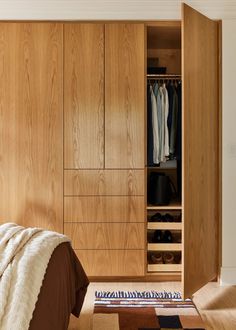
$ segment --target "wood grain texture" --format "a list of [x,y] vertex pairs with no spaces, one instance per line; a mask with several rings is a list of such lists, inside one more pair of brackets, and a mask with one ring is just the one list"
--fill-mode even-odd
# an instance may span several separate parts
[[145,222],[145,213],[144,196],[82,196],[78,197],[64,197],[64,222]]
[[104,168],[104,24],[87,24],[73,23],[64,25],[64,41],[65,39],[64,51],[64,105],[64,168]]
[[145,149],[144,132],[144,121],[145,99],[144,81],[145,77],[145,43],[144,24],[121,24],[106,24],[105,27],[105,91],[105,168],[144,168]]
[[0,23],[0,154],[0,184],[1,188],[0,209],[0,216],[1,222],[12,221],[27,226],[38,226],[62,232],[63,222],[63,143],[62,133],[63,129],[62,117],[63,95],[62,85],[63,51],[63,24],[49,23],[37,23]]
[[64,223],[64,233],[70,237],[72,241],[72,245],[74,249],[144,249],[144,223]]
[[94,277],[103,276],[107,277],[110,276],[144,276],[144,262],[143,264],[144,256],[144,250],[75,250],[77,255],[88,276],[96,276]]
[[218,45],[217,22],[212,21],[186,5],[183,5],[183,86],[184,94],[183,98],[184,158],[184,170],[183,174],[184,190],[184,272],[183,276],[184,296],[188,297],[208,282],[217,276],[218,235],[219,195],[218,187],[219,169],[219,158],[218,150],[219,146],[218,135],[219,125],[218,86]]
[[144,195],[144,170],[64,170],[64,195],[79,195],[81,196],[86,195],[96,196],[101,195]]

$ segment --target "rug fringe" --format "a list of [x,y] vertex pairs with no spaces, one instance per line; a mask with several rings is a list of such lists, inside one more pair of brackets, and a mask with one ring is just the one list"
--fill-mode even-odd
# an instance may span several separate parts
[[95,298],[116,298],[120,299],[125,298],[129,298],[136,299],[134,298],[143,299],[154,299],[152,298],[161,299],[181,299],[181,295],[180,292],[169,292],[165,291],[161,292],[153,291],[141,291],[143,292],[137,291],[95,291]]

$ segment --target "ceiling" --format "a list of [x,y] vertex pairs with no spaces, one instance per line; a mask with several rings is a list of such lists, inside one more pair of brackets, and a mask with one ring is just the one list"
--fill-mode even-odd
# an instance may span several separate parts
[[[116,19],[120,20],[124,19],[133,20],[145,20],[168,19],[180,19],[181,15],[181,0],[40,0],[0,0],[0,20],[18,19],[67,20],[103,20]],[[190,0],[185,2],[209,17],[213,19],[236,19],[236,0]]]

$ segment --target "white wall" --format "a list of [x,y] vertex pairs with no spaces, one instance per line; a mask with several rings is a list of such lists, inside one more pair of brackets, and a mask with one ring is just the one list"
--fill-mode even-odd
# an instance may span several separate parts
[[236,92],[236,20],[224,20],[222,25],[222,30],[223,52],[222,56],[223,90],[223,151],[223,178],[223,186],[222,225],[223,229],[222,238],[222,259],[221,282],[224,284],[236,284],[236,202],[236,103],[234,99]]
[[[222,274],[221,279],[223,284],[231,283],[236,285],[236,177],[236,36],[236,0],[226,0],[222,1],[218,0],[190,0],[185,2],[209,17],[215,19],[223,19],[223,228],[222,251]],[[181,0],[55,0],[5,0],[7,1],[0,0],[0,20],[19,19],[63,20],[128,19],[140,20],[151,19],[181,19]]]
[[[39,0],[0,0],[0,19],[41,19],[43,20],[50,19],[78,20],[101,19],[180,19],[181,13],[181,0]],[[236,18],[236,0],[186,0],[185,3],[189,4],[194,8],[200,11],[211,18]]]

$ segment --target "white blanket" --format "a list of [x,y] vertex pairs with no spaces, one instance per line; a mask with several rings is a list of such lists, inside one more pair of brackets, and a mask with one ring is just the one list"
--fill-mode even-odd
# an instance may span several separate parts
[[70,241],[66,236],[54,232],[36,228],[25,228],[15,224],[7,223],[0,226],[0,330],[27,330],[29,326],[38,297],[49,260],[54,250],[60,243]]

